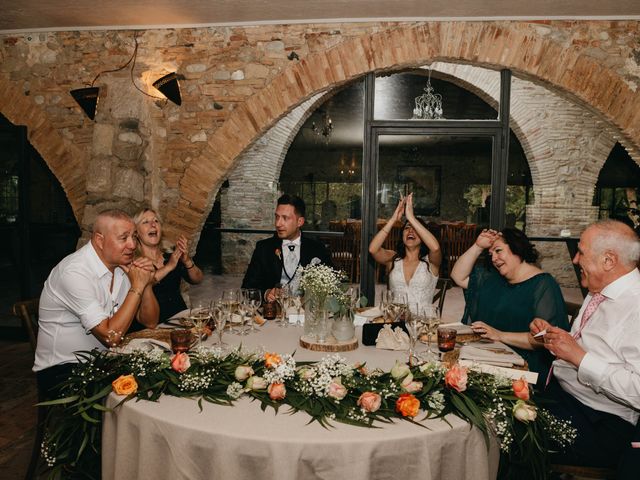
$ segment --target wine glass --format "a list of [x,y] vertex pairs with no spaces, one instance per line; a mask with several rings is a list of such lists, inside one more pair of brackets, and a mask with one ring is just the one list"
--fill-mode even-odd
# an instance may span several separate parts
[[197,347],[200,347],[202,343],[203,329],[210,319],[211,302],[199,301],[192,304],[189,315],[189,319],[195,328],[197,337]]
[[231,325],[231,330],[233,334],[238,333],[234,328],[237,322],[234,321],[234,315],[238,312],[239,298],[239,291],[236,289],[224,289],[221,293],[220,301],[223,309],[228,312],[228,320]]
[[360,288],[357,284],[352,286],[348,287],[345,293],[346,297],[348,298],[350,310],[354,310],[359,307],[360,299]]
[[218,334],[218,344],[221,348],[227,344],[223,342],[222,338],[224,329],[226,322],[227,317],[230,315],[225,306],[221,303],[216,303],[213,307],[211,311],[212,315]]
[[255,318],[257,314],[258,309],[262,302],[262,295],[260,289],[243,289],[243,293],[247,301],[251,308],[252,312],[251,318],[249,322],[249,331],[253,332],[257,330],[255,326]]
[[403,315],[407,309],[407,296],[405,292],[398,290],[391,290],[387,292],[387,298],[386,300],[388,315],[391,319],[392,322],[397,322]]
[[289,290],[287,285],[279,285],[274,289],[275,299],[279,307],[279,317],[277,323],[280,327],[284,328],[288,327],[287,315],[286,310],[288,306]]
[[405,314],[405,326],[409,335],[408,362],[410,366],[414,366],[414,361],[418,359],[415,355],[415,347],[418,336],[421,329],[420,317],[418,314],[414,314],[407,310]]
[[437,354],[437,352],[433,352],[431,348],[431,339],[436,333],[441,320],[440,317],[440,312],[438,307],[434,305],[428,305],[423,307],[424,317],[423,321],[426,328],[427,333],[427,337],[428,349],[429,354]]
[[295,309],[296,315],[296,322],[295,326],[303,326],[303,318],[302,314],[303,308],[303,298],[302,291],[297,288],[290,288],[289,293],[289,308]]
[[243,289],[240,293],[238,308],[238,312],[240,316],[240,329],[238,333],[240,335],[248,335],[250,326],[249,327],[249,323],[253,323],[251,315],[253,309],[251,305],[250,299],[248,299],[244,290]]

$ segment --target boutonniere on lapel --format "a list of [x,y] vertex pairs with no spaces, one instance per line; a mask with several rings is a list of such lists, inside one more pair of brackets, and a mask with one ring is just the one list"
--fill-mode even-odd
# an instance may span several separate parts
[[282,258],[281,254],[281,250],[280,248],[276,248],[275,250],[275,254],[279,259],[280,261]]

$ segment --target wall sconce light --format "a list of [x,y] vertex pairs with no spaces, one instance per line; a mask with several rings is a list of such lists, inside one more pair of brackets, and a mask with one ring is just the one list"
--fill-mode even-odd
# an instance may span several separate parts
[[99,87],[88,87],[72,90],[71,89],[70,94],[90,119],[94,120],[99,99]]
[[[138,47],[138,43],[137,38],[140,32],[134,32],[134,38],[135,47],[132,55],[127,62],[118,68],[99,72],[91,83],[90,87],[71,90],[70,94],[90,119],[94,120],[96,114],[99,98],[99,87],[94,87],[95,83],[100,76],[105,73],[111,73],[121,71],[131,64],[130,73],[130,78],[133,85],[139,92],[151,98],[165,100],[164,98],[150,95],[135,84],[133,73],[136,62]],[[165,95],[166,98],[178,105],[181,105],[181,101],[180,88],[178,82],[178,75],[175,73],[171,73],[154,82],[153,86]]]
[[178,81],[180,77],[174,72],[172,72],[162,77],[154,82],[153,86],[164,95],[167,99],[171,101],[175,104],[179,106],[181,105],[181,95],[179,81]]

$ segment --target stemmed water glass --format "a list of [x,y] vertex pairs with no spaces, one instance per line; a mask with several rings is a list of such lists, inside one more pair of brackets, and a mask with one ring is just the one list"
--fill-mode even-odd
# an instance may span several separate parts
[[229,313],[225,306],[221,302],[217,302],[213,307],[211,311],[212,317],[214,321],[218,334],[218,345],[221,347],[228,345],[223,342],[222,338],[224,329],[226,322],[227,317]]
[[408,362],[410,366],[414,366],[414,361],[418,359],[415,355],[415,346],[422,326],[420,322],[421,318],[419,314],[413,313],[407,309],[405,316],[405,326],[409,334]]
[[248,335],[250,330],[250,324],[253,323],[251,315],[253,311],[250,299],[246,296],[246,290],[242,289],[240,293],[238,308],[238,312],[240,316],[240,329],[238,333],[240,335]]
[[392,322],[397,322],[403,315],[407,309],[407,297],[406,293],[399,290],[390,290],[386,292],[386,297],[384,300],[385,318],[390,318]]
[[296,312],[296,322],[295,326],[303,326],[303,319],[302,315],[303,305],[303,297],[300,289],[289,288],[289,304],[290,308],[294,308]]
[[189,319],[193,325],[196,331],[197,341],[197,347],[200,347],[202,343],[203,329],[205,325],[207,325],[211,317],[211,302],[198,301],[192,304],[189,315]]
[[289,289],[287,285],[279,285],[274,290],[275,296],[275,300],[279,307],[279,317],[277,323],[280,327],[287,328],[288,326],[287,314],[286,310],[288,306],[289,298]]
[[422,317],[424,326],[425,326],[427,334],[428,353],[430,354],[438,355],[438,353],[432,351],[431,346],[431,341],[432,337],[436,334],[438,327],[441,321],[440,315],[440,311],[438,307],[434,305],[427,305],[423,307],[423,315]]
[[239,333],[233,328],[237,322],[234,322],[234,314],[236,314],[238,310],[239,302],[239,291],[236,289],[224,289],[221,294],[220,301],[224,310],[228,313],[228,320],[232,327],[232,333]]
[[261,291],[258,289],[243,289],[243,295],[251,308],[251,317],[249,323],[249,332],[253,332],[257,330],[255,326],[255,318],[257,314],[258,309],[261,305],[262,299]]

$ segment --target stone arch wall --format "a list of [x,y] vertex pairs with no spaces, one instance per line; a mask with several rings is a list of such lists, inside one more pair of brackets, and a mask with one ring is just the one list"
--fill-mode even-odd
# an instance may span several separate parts
[[60,182],[73,211],[76,221],[81,222],[87,195],[85,186],[87,155],[77,148],[67,139],[62,136],[53,126],[44,110],[38,106],[38,98],[33,98],[18,89],[4,77],[0,77],[0,112],[16,125],[23,125],[27,127],[28,138],[31,144],[40,154],[52,172]]
[[[345,40],[327,49],[310,53],[284,70],[262,89],[236,108],[226,121],[209,139],[207,150],[187,167],[180,182],[181,190],[177,205],[167,216],[170,227],[191,232],[200,229],[212,205],[216,183],[232,168],[240,153],[277,120],[309,97],[332,86],[339,86],[369,71],[417,67],[435,60],[472,63],[493,68],[509,68],[518,75],[544,82],[561,91],[568,92],[581,102],[597,111],[618,128],[623,139],[633,145],[640,144],[640,97],[634,93],[634,79],[613,67],[608,66],[581,44],[571,42],[570,35],[556,35],[548,25],[507,22],[486,23],[442,22],[436,23],[404,24],[378,33],[365,33]],[[598,30],[598,22],[585,22],[583,30]]]
[[[147,115],[140,138],[150,146],[138,169],[144,180],[144,201],[164,211],[169,237],[180,232],[196,237],[211,208],[216,190],[243,153],[278,120],[313,95],[344,84],[368,72],[415,68],[434,61],[466,63],[497,69],[510,68],[516,75],[546,85],[597,112],[616,128],[617,140],[630,151],[640,145],[640,97],[636,93],[639,84],[640,21],[556,21],[534,22],[498,21],[494,22],[383,22],[363,24],[314,24],[194,28],[143,31],[135,74],[138,84],[144,88],[166,71],[177,70],[185,76],[182,107],[154,106],[153,100],[133,112],[135,118]],[[64,186],[80,224],[87,224],[93,208],[83,209],[90,189],[92,207],[109,202],[114,191],[87,184],[101,155],[95,150],[108,127],[119,128],[120,119],[110,118],[107,125],[96,125],[86,120],[67,92],[94,77],[97,72],[122,65],[132,54],[132,31],[83,31],[41,33],[34,35],[4,35],[0,37],[0,80],[3,85],[0,108],[14,123],[29,125],[34,144]],[[124,71],[99,79],[108,96],[126,103],[137,94]],[[135,191],[124,188],[122,201],[136,206]],[[289,51],[296,51],[301,61],[288,61]],[[214,108],[216,101],[223,105],[223,110]]]

